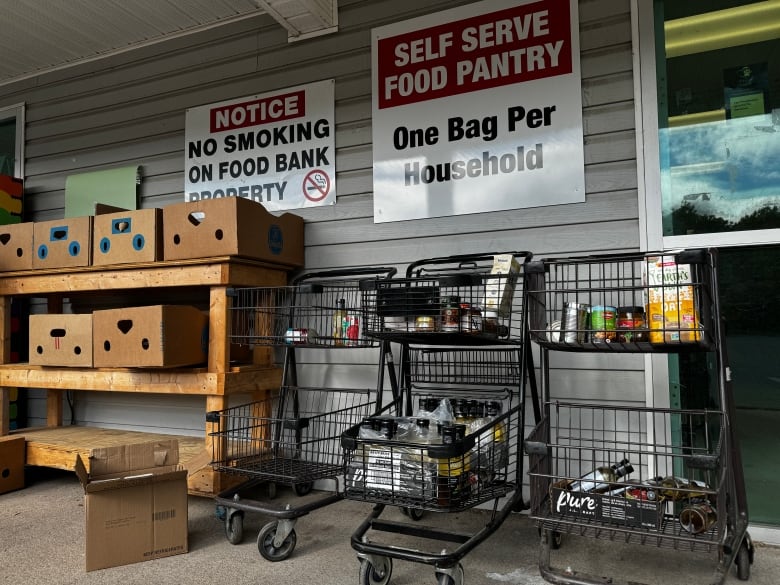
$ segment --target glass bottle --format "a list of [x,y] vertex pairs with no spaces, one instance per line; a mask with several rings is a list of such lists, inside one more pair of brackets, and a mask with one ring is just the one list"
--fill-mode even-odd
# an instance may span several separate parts
[[680,477],[668,476],[661,479],[659,491],[662,496],[672,500],[682,500],[696,498],[707,497],[709,488],[705,482]]
[[338,302],[336,311],[334,311],[332,321],[332,336],[334,341],[334,345],[344,345],[344,341],[346,336],[346,329],[348,325],[348,319],[345,304],[345,299],[339,299]]
[[617,463],[610,466],[602,466],[576,480],[569,485],[570,491],[587,492],[595,492],[607,490],[610,484],[615,482],[620,478],[633,472],[633,467],[626,458]]

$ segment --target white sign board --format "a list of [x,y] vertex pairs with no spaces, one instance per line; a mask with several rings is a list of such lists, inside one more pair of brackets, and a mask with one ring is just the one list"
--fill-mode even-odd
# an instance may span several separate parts
[[320,82],[188,109],[186,113],[185,142],[185,201],[235,196],[244,197],[260,202],[269,210],[281,210],[325,205],[335,203],[334,80]]
[[384,222],[580,202],[585,201],[582,115],[577,0],[489,0],[374,29],[372,36],[373,89],[374,221]]

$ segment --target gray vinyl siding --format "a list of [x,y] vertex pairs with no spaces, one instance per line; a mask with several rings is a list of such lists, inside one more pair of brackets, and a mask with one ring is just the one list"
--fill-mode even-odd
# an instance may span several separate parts
[[[586,198],[584,203],[380,224],[373,224],[371,122],[371,28],[468,3],[444,0],[339,0],[339,33],[288,44],[285,29],[264,16],[173,40],[0,87],[0,105],[26,102],[26,206],[29,221],[63,217],[65,178],[70,174],[132,164],[141,166],[141,207],[160,207],[183,200],[185,112],[187,108],[325,79],[335,79],[337,205],[295,211],[305,218],[306,270],[317,270],[372,264],[396,266],[401,270],[417,259],[473,252],[531,249],[537,257],[638,249],[639,236],[630,0],[582,0],[579,4]],[[203,428],[203,398],[91,392],[76,392],[74,420],[83,424],[199,435]],[[554,396],[612,402],[644,402],[643,362],[640,355],[618,360],[604,356],[556,354],[551,361]],[[334,358],[311,350],[300,357],[304,384],[371,386],[376,382],[376,352],[343,352]],[[30,425],[43,424],[44,401],[33,391]]]

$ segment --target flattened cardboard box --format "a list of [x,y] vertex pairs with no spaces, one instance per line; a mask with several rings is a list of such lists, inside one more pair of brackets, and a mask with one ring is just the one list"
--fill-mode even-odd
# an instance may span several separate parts
[[52,366],[93,367],[93,341],[92,328],[93,318],[92,314],[35,314],[29,316],[29,363],[33,365]]
[[0,271],[29,270],[33,268],[33,238],[34,226],[33,222],[25,222],[21,223],[4,225],[0,226]]
[[34,248],[33,261],[33,269],[76,267],[89,266],[91,262],[92,242],[92,216],[82,216],[57,220],[34,222],[33,244]]
[[173,367],[197,365],[207,361],[208,341],[208,316],[195,307],[184,305],[155,305],[151,306],[101,310],[93,312],[94,367]]
[[163,208],[164,260],[226,256],[238,256],[260,260],[291,267],[301,267],[304,263],[304,227],[302,217],[287,212],[276,217],[267,211],[260,203],[241,197],[222,198],[170,205]]
[[133,211],[125,211],[96,215],[93,220],[93,246],[92,261],[93,265],[105,265],[140,262],[154,262],[162,259],[162,209],[144,209]]
[[24,486],[24,469],[26,458],[26,444],[24,436],[5,436],[0,438],[0,494],[23,488]]
[[178,441],[169,440],[94,449],[89,454],[90,471],[78,454],[75,469],[85,493],[86,551],[86,571],[129,564],[188,552],[188,511],[187,470],[179,464]]

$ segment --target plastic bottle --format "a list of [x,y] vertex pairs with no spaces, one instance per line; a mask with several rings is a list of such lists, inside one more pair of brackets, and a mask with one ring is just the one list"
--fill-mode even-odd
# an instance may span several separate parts
[[332,321],[333,325],[332,330],[332,335],[334,344],[339,346],[344,345],[344,341],[346,337],[346,329],[348,325],[348,319],[344,299],[338,299],[338,308],[334,311]]

